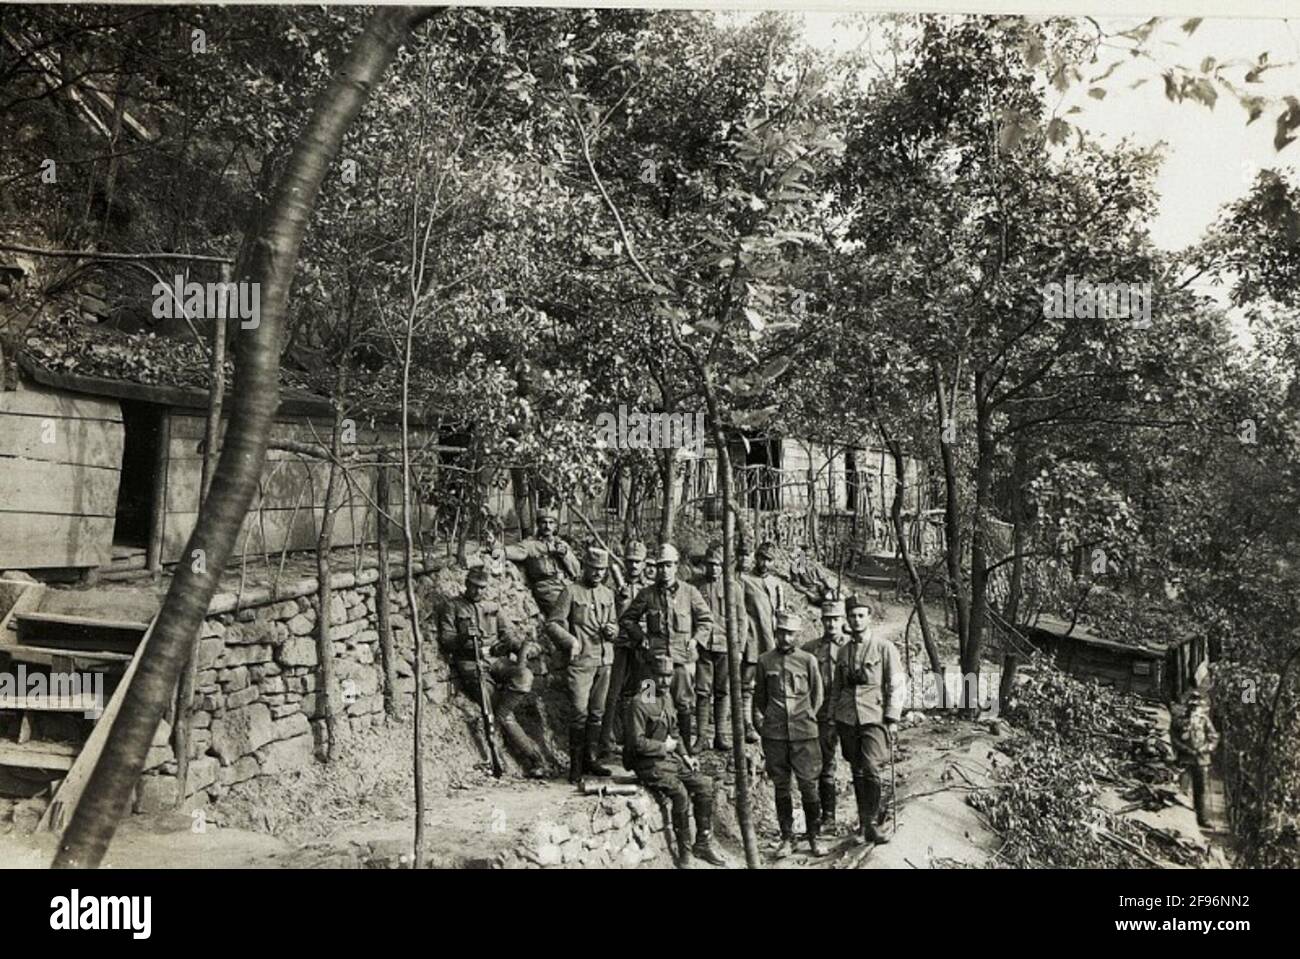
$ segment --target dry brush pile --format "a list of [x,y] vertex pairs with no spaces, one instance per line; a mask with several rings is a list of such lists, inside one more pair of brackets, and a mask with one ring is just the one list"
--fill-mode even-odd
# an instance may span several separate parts
[[997,858],[1011,867],[1127,868],[1163,865],[1162,860],[1187,865],[1199,865],[1205,854],[1170,834],[1103,808],[1098,802],[1105,786],[1118,787],[1128,796],[1160,805],[1170,792],[1159,787],[1176,776],[1169,748],[1157,731],[1151,714],[1130,698],[1098,684],[1071,678],[1046,660],[1039,660],[1027,675],[1005,717],[1018,732],[997,746],[1010,760],[997,762],[998,785],[972,793],[969,800],[1004,841]]

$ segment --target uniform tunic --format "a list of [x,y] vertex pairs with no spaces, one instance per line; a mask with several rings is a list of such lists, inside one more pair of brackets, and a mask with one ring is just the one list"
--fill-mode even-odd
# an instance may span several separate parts
[[761,723],[756,724],[762,738],[789,741],[817,740],[818,735],[817,717],[825,698],[821,671],[813,654],[796,648],[786,651],[775,649],[760,656],[754,696],[754,710],[761,715]]
[[687,711],[694,707],[694,686],[690,670],[697,657],[696,645],[708,639],[713,621],[709,607],[700,593],[693,585],[678,580],[666,587],[655,584],[642,589],[621,616],[619,621],[627,635],[638,647],[646,644],[642,651],[640,677],[649,679],[649,665],[657,655],[669,655],[674,665],[674,673],[670,687],[672,698],[678,710]]
[[585,734],[589,738],[599,735],[609,688],[610,666],[614,658],[614,644],[604,636],[603,626],[616,624],[614,591],[602,583],[590,587],[582,582],[574,582],[563,589],[554,606],[546,626],[547,635],[568,654],[566,678],[570,702],[570,741],[573,749]]

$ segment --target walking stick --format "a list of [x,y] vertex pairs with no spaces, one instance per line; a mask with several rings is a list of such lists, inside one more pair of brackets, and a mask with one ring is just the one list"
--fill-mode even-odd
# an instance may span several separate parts
[[888,733],[890,756],[891,786],[890,804],[892,820],[891,835],[891,839],[896,836],[897,828],[897,800],[896,787],[895,764],[894,736]]

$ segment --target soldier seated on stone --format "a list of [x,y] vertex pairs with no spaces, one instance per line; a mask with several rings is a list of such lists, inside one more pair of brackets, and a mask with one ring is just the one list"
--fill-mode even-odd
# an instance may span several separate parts
[[[653,677],[645,679],[626,709],[623,763],[649,791],[667,801],[671,809],[671,823],[675,836],[675,858],[678,868],[689,868],[691,855],[718,866],[727,864],[712,842],[714,784],[712,778],[699,771],[699,761],[687,753],[677,725],[677,711],[669,695],[674,675],[674,663],[669,655],[655,655],[652,660]],[[694,845],[690,841],[690,805],[694,811],[696,834]]]
[[512,561],[522,563],[525,577],[543,618],[549,618],[558,599],[567,582],[577,579],[580,573],[579,563],[569,546],[558,534],[558,517],[554,510],[540,507],[536,512],[535,535],[516,545],[506,547],[505,556]]
[[528,778],[546,778],[548,772],[543,751],[524,730],[515,715],[533,688],[533,675],[527,660],[541,652],[536,643],[522,636],[501,616],[498,604],[485,598],[491,577],[483,566],[475,566],[466,573],[464,595],[448,600],[439,616],[438,641],[452,659],[459,686],[478,703],[484,695],[504,739],[523,766]]

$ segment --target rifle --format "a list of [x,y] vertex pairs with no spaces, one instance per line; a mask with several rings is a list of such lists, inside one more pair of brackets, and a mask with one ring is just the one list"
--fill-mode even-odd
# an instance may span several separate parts
[[490,757],[493,776],[498,779],[502,777],[502,766],[497,750],[495,736],[495,720],[484,681],[480,631],[476,625],[471,625],[469,629],[474,649],[480,711],[485,730],[485,736]]

